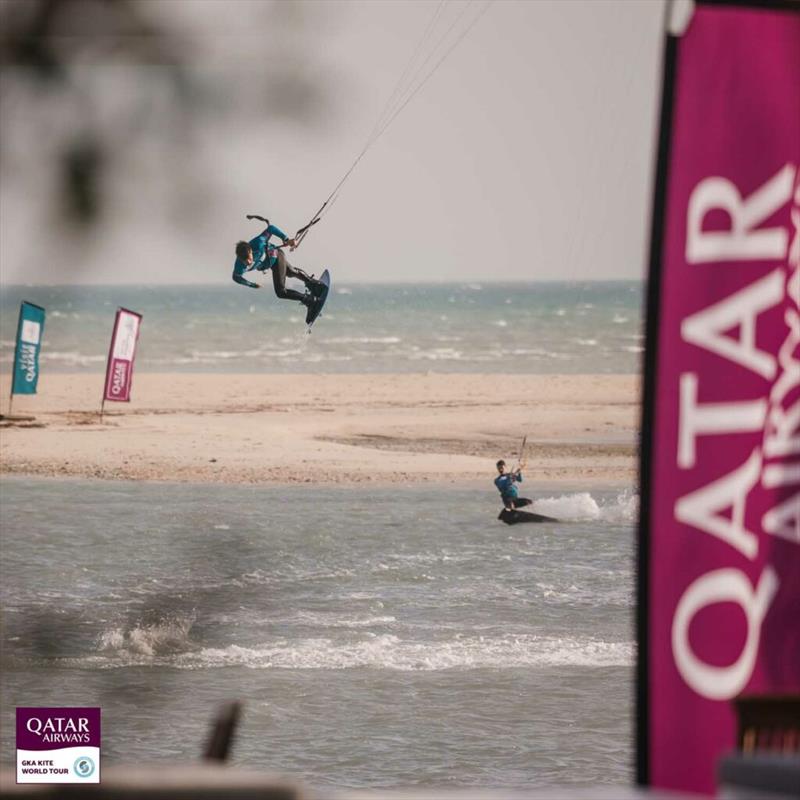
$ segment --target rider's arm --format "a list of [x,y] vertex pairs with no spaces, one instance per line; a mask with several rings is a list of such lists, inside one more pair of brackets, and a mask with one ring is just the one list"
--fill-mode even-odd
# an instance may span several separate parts
[[260,288],[259,284],[249,281],[243,277],[242,272],[235,266],[233,271],[232,276],[233,281],[242,285],[247,286],[253,288]]
[[287,235],[280,230],[277,226],[270,224],[261,235],[267,239],[267,242],[271,236],[275,236],[286,242],[288,239]]

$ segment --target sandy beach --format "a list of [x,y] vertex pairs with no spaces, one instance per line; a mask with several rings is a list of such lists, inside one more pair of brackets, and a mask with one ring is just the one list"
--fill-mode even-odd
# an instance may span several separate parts
[[[42,377],[38,395],[14,397],[13,416],[31,415],[34,421],[1,421],[0,456],[3,474],[19,474],[169,481],[250,483],[399,483],[484,481],[493,476],[496,459],[517,457],[523,435],[528,437],[526,478],[541,482],[621,484],[635,482],[637,429],[639,422],[639,379],[630,375],[363,374],[150,374],[136,374],[131,403],[107,403],[103,421],[99,416],[102,374],[56,374]],[[4,413],[8,412],[8,375],[0,384]]]

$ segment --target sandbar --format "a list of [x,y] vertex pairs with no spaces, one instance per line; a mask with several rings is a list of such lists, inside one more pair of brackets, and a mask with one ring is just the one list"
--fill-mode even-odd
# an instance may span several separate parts
[[[136,373],[131,403],[106,403],[102,421],[99,414],[104,376],[98,373],[42,374],[37,395],[14,397],[13,416],[32,416],[33,420],[0,420],[0,472],[7,474],[184,482],[357,484],[463,484],[493,479],[498,457],[514,463],[526,435],[527,480],[547,483],[632,485],[636,480],[640,393],[640,378],[632,375],[381,374],[226,374]],[[9,376],[0,381],[3,414],[8,412]]]

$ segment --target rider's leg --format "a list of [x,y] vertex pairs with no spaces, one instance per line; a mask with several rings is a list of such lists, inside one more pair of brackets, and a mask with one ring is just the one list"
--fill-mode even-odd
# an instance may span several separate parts
[[286,273],[288,277],[293,277],[301,280],[312,293],[319,295],[324,287],[324,284],[314,277],[309,275],[303,270],[293,266],[287,261],[285,261],[286,267]]
[[294,277],[295,270],[289,266],[282,251],[279,250],[276,262],[272,268],[273,285],[275,293],[279,298],[296,300],[308,305],[309,300],[309,296],[300,292],[291,289],[287,289],[285,285],[287,275]]

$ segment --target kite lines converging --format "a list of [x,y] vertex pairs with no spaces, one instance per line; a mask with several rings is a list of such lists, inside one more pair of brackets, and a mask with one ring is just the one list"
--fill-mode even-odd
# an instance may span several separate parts
[[[364,145],[344,175],[308,223],[298,230],[294,238],[297,247],[310,230],[333,205],[342,187],[360,161],[381,137],[396,118],[427,83],[451,53],[469,33],[495,0],[468,0],[460,4],[450,0],[439,0],[429,22]],[[449,12],[454,6],[457,10],[454,15]]]

